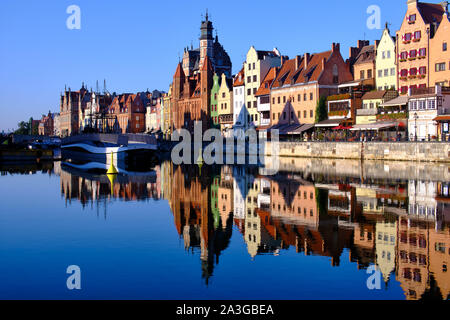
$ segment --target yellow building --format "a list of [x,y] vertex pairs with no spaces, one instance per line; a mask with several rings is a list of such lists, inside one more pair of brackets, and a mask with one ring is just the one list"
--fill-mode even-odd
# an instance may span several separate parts
[[394,38],[390,34],[390,32],[386,24],[382,37],[377,47],[376,64],[376,86],[379,91],[384,90],[397,89],[397,78],[396,55],[396,47]]
[[233,102],[232,79],[227,79],[224,73],[221,76],[221,81],[219,90],[217,96],[217,113],[219,118],[220,128],[223,135],[227,136],[227,133],[231,134],[231,130],[233,123]]
[[259,126],[260,122],[260,117],[257,105],[257,98],[255,95],[267,73],[272,67],[281,66],[281,56],[279,52],[276,48],[271,51],[263,51],[257,50],[252,46],[247,53],[246,62],[244,63],[245,95],[245,99],[248,115],[247,124],[255,126]]
[[376,222],[376,238],[375,242],[376,246],[376,263],[378,267],[382,274],[385,283],[389,282],[390,274],[395,271],[396,249],[397,227],[397,222]]
[[170,85],[168,93],[163,95],[163,104],[164,108],[163,112],[163,116],[162,131],[164,135],[169,136],[171,135],[172,131],[172,127],[171,123],[172,119],[171,118],[171,114],[172,90],[172,85]]

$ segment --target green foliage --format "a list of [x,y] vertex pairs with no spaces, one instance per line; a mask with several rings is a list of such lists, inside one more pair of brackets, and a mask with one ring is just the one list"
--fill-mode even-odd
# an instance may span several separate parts
[[328,118],[327,109],[327,98],[323,96],[321,96],[317,103],[315,115],[315,122],[318,123],[327,119]]
[[22,121],[18,123],[18,129],[14,132],[15,134],[24,135],[28,135],[30,132],[30,122],[29,122]]

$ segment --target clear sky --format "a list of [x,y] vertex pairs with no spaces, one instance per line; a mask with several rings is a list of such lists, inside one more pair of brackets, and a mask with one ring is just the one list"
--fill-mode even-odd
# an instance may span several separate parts
[[[192,44],[197,48],[201,16],[208,7],[213,26],[218,30],[219,40],[231,57],[234,73],[238,72],[251,45],[261,50],[268,50],[276,47],[285,55],[292,56],[329,50],[332,42],[341,42],[341,54],[347,59],[349,46],[355,46],[358,39],[374,40],[380,38],[385,22],[389,21],[392,35],[399,28],[406,9],[406,0],[333,0],[311,1],[298,0],[270,1],[263,0],[253,1],[242,0],[210,1],[203,0],[187,1],[167,0],[163,1],[141,0],[116,1],[96,0],[69,0],[46,1],[2,0],[0,12],[0,131],[16,128],[18,122],[32,117],[38,119],[43,113],[59,111],[59,95],[66,85],[77,91],[83,82],[95,89],[97,79],[102,87],[105,78],[109,92],[133,92],[157,89],[167,91],[183,48]],[[67,7],[74,4],[81,8],[81,30],[70,30],[66,27]],[[381,10],[381,30],[369,29],[366,23],[369,15],[366,8],[376,4]]]

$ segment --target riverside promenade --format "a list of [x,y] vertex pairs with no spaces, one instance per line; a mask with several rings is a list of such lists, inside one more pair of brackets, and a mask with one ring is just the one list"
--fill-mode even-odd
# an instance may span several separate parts
[[[319,142],[315,141],[313,142],[279,142],[278,156],[283,157],[323,158],[340,159],[377,160],[402,161],[431,162],[450,162],[450,142]],[[264,155],[269,156],[273,153],[271,142],[267,142],[262,146]]]

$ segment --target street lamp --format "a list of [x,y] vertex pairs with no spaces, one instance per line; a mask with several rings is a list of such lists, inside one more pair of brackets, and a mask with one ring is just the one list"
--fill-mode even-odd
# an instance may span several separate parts
[[415,127],[415,140],[417,143],[417,121],[418,117],[417,112],[414,113]]

